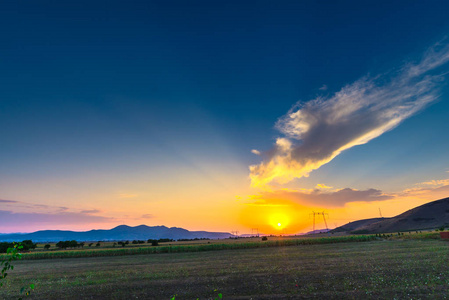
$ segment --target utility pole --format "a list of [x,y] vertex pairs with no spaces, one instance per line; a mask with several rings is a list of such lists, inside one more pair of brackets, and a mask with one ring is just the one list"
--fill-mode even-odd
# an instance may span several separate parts
[[379,208],[379,213],[381,218],[383,218],[380,207]]

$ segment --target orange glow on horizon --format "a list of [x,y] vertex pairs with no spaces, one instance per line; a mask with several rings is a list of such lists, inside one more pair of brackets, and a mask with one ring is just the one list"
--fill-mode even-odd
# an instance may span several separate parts
[[283,202],[277,205],[263,204],[245,204],[240,213],[240,219],[239,217],[240,224],[248,228],[257,228],[261,233],[268,234],[273,234],[277,235],[281,232],[287,234],[294,234],[302,231],[308,227],[308,208],[302,206],[296,203],[288,201],[281,201]]

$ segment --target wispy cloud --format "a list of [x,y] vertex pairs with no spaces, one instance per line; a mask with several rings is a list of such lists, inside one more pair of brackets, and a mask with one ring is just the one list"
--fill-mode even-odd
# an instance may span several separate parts
[[10,224],[19,224],[18,221],[21,220],[20,225],[25,224],[32,225],[35,223],[51,223],[57,221],[67,220],[67,224],[81,224],[84,222],[101,222],[110,221],[114,219],[105,216],[93,215],[100,213],[100,210],[94,209],[88,209],[82,210],[61,206],[54,206],[21,201],[13,200],[6,200],[0,199],[0,204],[3,203],[5,204],[0,211],[0,225],[5,227],[11,218],[15,218],[17,221]]
[[425,182],[423,182],[418,185],[439,186],[449,185],[449,179],[443,179],[441,180],[432,180]]
[[100,212],[101,211],[96,209],[93,209],[89,210],[83,210],[79,213],[86,214],[95,214]]
[[0,203],[18,203],[18,201],[10,200],[6,200],[0,199]]
[[141,218],[148,219],[154,218],[154,215],[150,214],[143,214],[141,217]]
[[277,121],[276,128],[285,136],[277,138],[274,148],[264,153],[265,159],[258,165],[250,166],[251,186],[256,187],[263,187],[273,182],[284,184],[296,178],[306,177],[314,170],[329,162],[343,151],[358,145],[364,144],[399,125],[404,120],[419,111],[439,97],[438,87],[443,84],[444,74],[435,74],[431,73],[449,61],[449,44],[436,44],[426,52],[421,61],[415,64],[411,63],[407,64],[398,71],[392,72],[374,77],[366,76],[346,86],[329,98],[320,97],[304,103],[299,102],[284,116]]
[[411,197],[424,199],[435,200],[440,198],[449,197],[449,179],[437,179],[415,184],[415,186],[404,190],[400,193],[398,193],[398,196],[403,197]]
[[318,183],[315,188],[318,189],[330,189],[333,187],[327,186],[324,184],[322,184]]
[[53,213],[17,213],[10,211],[0,210],[0,224],[6,225],[11,223],[18,224],[28,224],[28,226],[33,225],[41,224],[56,225],[60,224],[61,225],[82,224],[89,223],[99,223],[110,222],[115,220],[114,218],[99,216],[95,216],[88,213],[78,212],[80,213],[72,212],[67,212],[55,214]]
[[252,148],[251,152],[256,155],[261,155],[261,152],[259,150],[253,149]]
[[319,88],[319,90],[324,91],[326,91],[328,89],[327,85],[323,85],[323,86]]
[[250,202],[250,205],[256,205],[271,206],[286,205],[286,203],[294,203],[306,206],[339,207],[341,207],[350,202],[367,202],[388,200],[394,198],[392,195],[387,195],[376,189],[358,190],[349,188],[345,188],[337,191],[329,192],[322,191],[317,189],[310,192],[306,192],[301,190],[283,189],[272,191],[263,191],[256,195],[251,197],[252,202]]

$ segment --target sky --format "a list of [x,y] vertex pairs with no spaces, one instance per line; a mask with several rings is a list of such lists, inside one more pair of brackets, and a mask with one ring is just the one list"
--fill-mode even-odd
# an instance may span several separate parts
[[[447,1],[78,1],[8,1],[0,4],[0,25],[3,29],[0,44],[0,233],[25,232],[48,229],[77,230],[108,229],[122,224],[177,227],[198,230],[250,233],[254,230],[268,234],[294,234],[312,230],[311,212],[325,212],[330,229],[362,218],[391,217],[419,205],[449,196],[448,122],[449,110],[449,22]],[[318,219],[316,228],[325,228],[324,220]]]

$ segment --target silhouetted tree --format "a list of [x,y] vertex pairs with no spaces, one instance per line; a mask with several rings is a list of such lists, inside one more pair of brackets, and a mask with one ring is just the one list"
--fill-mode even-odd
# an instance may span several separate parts
[[32,242],[32,240],[23,240],[21,243],[22,247],[23,245],[23,250],[27,250],[34,249],[36,248],[37,244]]
[[56,243],[56,247],[57,247],[61,249],[65,249],[66,247],[65,243],[62,241],[60,241]]
[[72,240],[68,242],[69,246],[69,247],[74,248],[78,247],[78,242],[76,240]]

